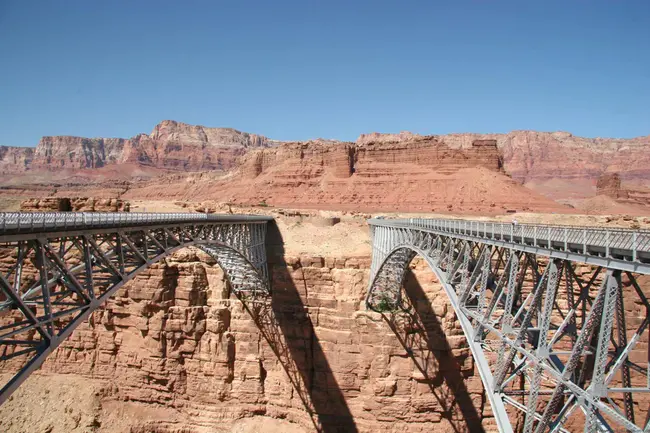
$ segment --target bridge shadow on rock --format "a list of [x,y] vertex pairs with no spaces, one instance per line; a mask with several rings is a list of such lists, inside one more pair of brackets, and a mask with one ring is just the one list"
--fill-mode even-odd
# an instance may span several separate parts
[[269,276],[272,283],[272,299],[249,299],[238,297],[252,317],[261,333],[281,364],[311,419],[316,431],[324,433],[353,433],[358,431],[342,391],[338,385],[322,347],[317,338],[308,308],[305,304],[306,296],[306,288],[298,289],[291,274],[293,269],[285,262],[283,239],[274,221],[268,224],[266,247],[269,265]]
[[[428,298],[412,271],[408,268],[403,284],[402,310],[395,313],[382,313],[383,318],[395,334],[403,347],[411,358],[422,375],[422,382],[427,384],[442,410],[442,417],[448,421],[455,432],[484,432],[480,415],[465,382],[462,366],[454,355],[442,325],[434,311]],[[475,397],[480,397],[480,393],[476,393]]]

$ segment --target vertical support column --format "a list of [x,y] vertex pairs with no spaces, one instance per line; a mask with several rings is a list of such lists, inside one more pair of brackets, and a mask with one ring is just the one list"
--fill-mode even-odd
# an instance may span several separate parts
[[[605,282],[606,286],[602,316],[598,338],[598,344],[594,364],[594,370],[590,387],[592,392],[599,397],[607,397],[607,390],[604,381],[604,375],[607,362],[608,349],[615,315],[615,309],[617,302],[617,291],[620,290],[620,271],[608,274]],[[598,424],[598,410],[591,405],[588,405],[585,415],[585,422],[584,433],[590,433],[596,431]]]
[[[508,280],[506,287],[506,298],[503,315],[501,319],[501,332],[509,338],[513,331],[512,326],[512,313],[515,297],[515,292],[517,289],[517,285],[520,257],[512,248],[509,252],[512,257],[510,264]],[[501,371],[508,367],[503,365],[505,361],[505,351],[508,346],[504,341],[499,349],[498,364],[496,371]]]
[[[535,289],[531,303],[523,319],[515,341],[515,346],[521,346],[525,337],[534,314],[535,314],[544,292],[544,283],[548,276],[549,267],[547,267],[544,273],[539,280]],[[495,372],[494,381],[494,390],[500,390],[504,381],[509,366],[514,360],[516,349],[510,348],[508,355],[503,358],[500,363],[500,368]]]
[[461,305],[464,304],[470,289],[469,285],[471,284],[469,272],[469,267],[470,249],[468,245],[467,247],[462,250],[461,254],[463,254],[463,261],[461,266],[462,270],[460,288],[461,288],[460,297],[460,301]]
[[36,253],[37,257],[36,264],[39,270],[39,276],[43,299],[43,305],[44,315],[46,319],[46,328],[47,332],[50,336],[55,337],[52,316],[52,309],[50,295],[50,291],[48,283],[47,268],[44,244],[48,240],[44,239],[38,239],[36,242]]
[[123,250],[122,240],[119,232],[115,234],[116,240],[116,253],[118,260],[119,268],[118,268],[121,274],[124,275],[125,273],[125,264]]
[[[537,426],[536,433],[544,433],[546,429],[553,417],[559,404],[563,398],[566,387],[565,383],[570,381],[576,369],[583,354],[585,346],[592,338],[595,329],[601,321],[607,288],[607,283],[611,275],[612,271],[608,271],[607,276],[600,286],[598,293],[591,309],[584,320],[584,324],[562,373],[562,382],[558,383],[551,397]],[[563,413],[558,414],[558,424],[560,421]]]
[[95,299],[93,276],[92,270],[93,264],[93,257],[90,250],[90,246],[87,239],[84,235],[82,239],[83,253],[84,253],[85,279],[86,290],[90,299],[92,300]]
[[453,238],[449,237],[448,240],[449,244],[448,245],[449,247],[448,254],[446,262],[446,279],[449,281],[452,272],[454,260],[454,256],[455,242]]
[[14,283],[13,288],[14,292],[19,293],[20,291],[20,287],[22,275],[22,269],[24,260],[25,250],[25,243],[22,241],[18,241],[18,249],[17,260],[14,277]]
[[[485,258],[482,264],[480,279],[480,288],[477,306],[477,314],[482,317],[486,309],[486,295],[488,287],[488,279],[491,272],[491,261],[492,249],[490,245],[485,245],[486,252],[485,253]],[[474,341],[481,341],[483,333],[483,328],[479,323],[474,329],[475,333],[474,337]],[[495,292],[492,296],[496,296]]]
[[[621,353],[627,350],[627,338],[625,318],[624,300],[622,286],[619,284],[619,290],[617,290],[616,319],[617,338],[618,352]],[[624,393],[623,395],[625,414],[628,420],[634,423],[634,411],[632,393]],[[631,388],[630,368],[628,363],[625,361],[621,367],[622,381],[622,386],[625,388]],[[627,354],[623,356],[627,358]]]
[[[554,260],[549,264],[550,268],[547,277],[546,293],[542,313],[538,320],[539,335],[537,345],[535,352],[538,362],[542,362],[547,358],[549,353],[548,342],[548,335],[553,307],[555,301],[560,272],[558,269],[559,260]],[[538,402],[539,390],[542,378],[542,368],[539,363],[535,363],[531,380],[526,414],[524,428],[524,433],[531,433],[533,428]]]

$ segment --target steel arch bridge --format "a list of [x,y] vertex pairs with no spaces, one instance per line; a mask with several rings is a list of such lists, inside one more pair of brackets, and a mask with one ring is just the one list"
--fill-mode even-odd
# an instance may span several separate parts
[[500,431],[549,432],[561,431],[608,432],[649,432],[650,384],[650,350],[648,342],[650,276],[650,231],[641,231],[538,225],[520,225],[474,221],[434,219],[370,219],[373,254],[366,306],[377,312],[395,312],[408,307],[402,300],[402,284],[410,263],[416,255],[422,256],[437,276],[447,295],[463,330]]
[[23,356],[24,364],[0,391],[0,405],[35,370],[43,363],[46,357],[86,319],[121,287],[145,269],[181,248],[193,246],[202,250],[214,258],[223,270],[226,278],[235,294],[248,298],[270,295],[265,242],[268,222],[274,218],[263,216],[190,214],[186,213],[96,213],[58,212],[54,213],[0,213],[0,362]]

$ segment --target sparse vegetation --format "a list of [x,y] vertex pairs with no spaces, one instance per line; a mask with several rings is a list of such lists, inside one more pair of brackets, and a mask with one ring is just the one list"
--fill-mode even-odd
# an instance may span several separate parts
[[376,311],[383,313],[386,312],[391,311],[394,309],[389,299],[383,296],[377,304],[376,309]]

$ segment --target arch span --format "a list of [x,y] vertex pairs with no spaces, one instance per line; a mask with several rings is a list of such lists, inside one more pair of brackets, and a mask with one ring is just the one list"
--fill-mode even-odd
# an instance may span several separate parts
[[238,295],[245,298],[268,296],[270,292],[266,266],[265,234],[267,218],[235,220],[208,219],[199,214],[194,221],[154,221],[158,224],[134,226],[116,224],[87,230],[56,230],[33,233],[11,233],[0,237],[0,254],[3,258],[0,271],[0,361],[13,364],[19,370],[0,391],[0,404],[36,369],[43,363],[47,356],[83,322],[120,288],[154,264],[183,248],[196,247],[211,256],[223,270],[231,288]]
[[[465,336],[469,343],[474,337],[473,326],[466,316],[460,311],[458,294],[450,282],[447,270],[440,267],[448,265],[440,263],[439,255],[431,254],[431,249],[425,250],[420,246],[411,244],[402,244],[394,247],[379,266],[374,278],[371,282],[366,299],[366,304],[369,309],[378,312],[384,312],[401,308],[402,304],[402,287],[410,264],[416,256],[422,257],[436,276],[448,296],[452,307],[458,318]],[[474,358],[489,401],[501,432],[513,431],[508,420],[499,418],[498,414],[506,412],[504,402],[496,398],[490,388],[493,378],[483,351],[477,349],[476,345],[468,344]],[[449,246],[450,249],[456,246]]]
[[607,230],[545,226],[509,225],[467,221],[413,220],[370,220],[373,248],[373,257],[366,303],[368,309],[380,312],[398,311],[402,306],[401,291],[407,268],[416,255],[421,255],[436,275],[447,295],[466,338],[500,431],[547,432],[596,432],[627,431],[639,433],[650,431],[648,416],[650,363],[647,359],[647,346],[636,344],[649,338],[650,291],[647,262],[650,233],[621,230],[619,234]]

